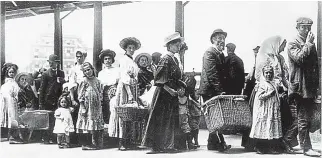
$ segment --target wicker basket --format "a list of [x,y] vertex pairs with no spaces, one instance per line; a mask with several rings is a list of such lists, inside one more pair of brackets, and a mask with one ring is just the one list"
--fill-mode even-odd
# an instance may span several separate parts
[[140,109],[136,107],[116,107],[116,112],[123,122],[124,121],[141,121],[145,119],[148,114],[148,109]]
[[206,124],[209,131],[211,133],[218,131],[219,133],[226,134],[235,134],[240,133],[250,128],[251,128],[252,121],[251,112],[247,101],[243,100],[247,96],[239,95],[220,95],[212,98],[203,104],[203,109],[205,117]]

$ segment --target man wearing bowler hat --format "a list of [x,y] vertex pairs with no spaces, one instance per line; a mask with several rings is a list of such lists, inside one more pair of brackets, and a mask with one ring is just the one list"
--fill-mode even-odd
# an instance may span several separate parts
[[[50,68],[42,74],[40,87],[39,90],[39,108],[40,110],[44,110],[55,111],[58,107],[57,103],[59,98],[62,93],[62,86],[65,81],[64,78],[65,76],[63,71],[59,70],[58,66],[59,68],[60,61],[58,56],[54,54],[53,54],[49,56],[49,60],[47,60],[49,63]],[[49,130],[44,132],[43,135],[43,143],[46,144],[50,144],[54,142],[55,140],[52,133],[52,128],[54,127],[49,127],[51,128]],[[50,126],[53,126],[54,123],[49,123],[51,124]]]
[[298,32],[298,35],[294,39],[290,41],[288,45],[288,49],[290,77],[289,79],[290,83],[288,90],[289,100],[289,105],[291,109],[293,118],[293,122],[283,138],[283,142],[286,147],[287,153],[294,153],[291,142],[299,135],[299,139],[300,145],[303,150],[303,154],[309,156],[319,157],[321,154],[313,150],[312,149],[311,141],[309,136],[310,120],[313,104],[314,99],[318,96],[319,78],[319,74],[318,59],[316,47],[314,41],[314,36],[311,31],[311,27],[314,22],[309,18],[305,17],[301,17],[297,19],[297,24],[296,28]]
[[[225,40],[228,34],[221,29],[217,29],[212,32],[210,39],[212,46],[208,48],[204,54],[203,59],[202,72],[201,74],[200,89],[199,91],[202,97],[204,102],[208,100],[217,95],[223,94],[224,90],[225,71],[224,66],[225,68],[225,57],[223,53],[225,46]],[[223,151],[227,150],[232,147],[226,144],[223,135],[217,132],[215,133],[209,133],[208,142],[208,150],[214,150]]]

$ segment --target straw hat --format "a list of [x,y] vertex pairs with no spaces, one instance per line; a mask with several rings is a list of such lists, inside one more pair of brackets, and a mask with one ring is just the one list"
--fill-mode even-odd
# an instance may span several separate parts
[[152,63],[152,56],[150,54],[146,53],[141,53],[137,55],[134,60],[136,64],[137,63],[138,63],[140,58],[143,56],[147,57],[149,65],[150,64]]
[[167,47],[167,44],[172,41],[175,40],[180,39],[182,43],[183,41],[184,43],[184,38],[182,37],[181,36],[179,32],[176,32],[168,36],[164,39],[164,47]]
[[136,45],[136,50],[137,50],[141,47],[141,43],[140,42],[137,38],[133,37],[127,37],[120,41],[120,44],[119,44],[122,49],[126,50],[126,46],[129,44],[133,44]]

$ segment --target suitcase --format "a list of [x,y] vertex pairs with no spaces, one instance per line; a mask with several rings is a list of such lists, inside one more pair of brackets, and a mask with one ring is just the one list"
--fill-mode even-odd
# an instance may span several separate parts
[[55,120],[54,113],[53,111],[43,110],[37,110],[33,111],[26,111],[21,115],[19,116],[23,125],[27,128],[35,130],[53,130]]

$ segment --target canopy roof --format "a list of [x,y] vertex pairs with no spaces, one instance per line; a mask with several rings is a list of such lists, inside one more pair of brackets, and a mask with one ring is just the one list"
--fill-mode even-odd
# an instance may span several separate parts
[[[61,9],[61,11],[71,11],[77,9],[82,9],[93,8],[94,1],[5,1],[6,19],[7,20],[9,19],[20,18],[39,15],[41,14],[54,13],[54,10],[55,6],[59,6]],[[104,7],[105,6],[117,5],[122,4],[131,3],[134,1],[102,1]]]

